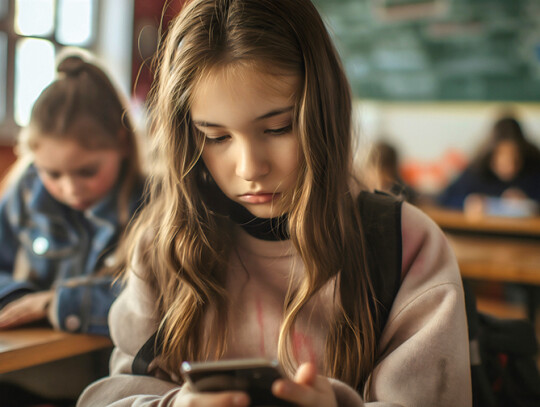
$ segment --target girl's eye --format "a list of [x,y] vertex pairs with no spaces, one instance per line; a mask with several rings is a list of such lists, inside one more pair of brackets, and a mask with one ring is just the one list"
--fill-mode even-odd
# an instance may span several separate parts
[[60,173],[58,172],[48,170],[40,168],[37,168],[39,173],[43,176],[45,176],[51,179],[56,179],[60,178]]
[[292,124],[291,124],[284,127],[277,129],[269,129],[265,130],[266,135],[267,134],[276,135],[281,135],[286,134],[292,131]]
[[48,177],[52,179],[56,179],[55,180],[60,178],[60,173],[47,171],[45,172]]
[[217,144],[225,142],[229,137],[228,135],[223,135],[225,136],[216,137],[212,137],[206,136],[206,142],[208,143],[212,143]]
[[98,171],[98,169],[96,168],[91,168],[87,169],[83,169],[77,172],[80,177],[86,178],[90,178],[96,175]]

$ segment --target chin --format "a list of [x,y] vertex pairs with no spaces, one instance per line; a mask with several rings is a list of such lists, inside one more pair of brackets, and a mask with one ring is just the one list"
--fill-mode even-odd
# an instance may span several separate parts
[[284,211],[280,211],[275,209],[277,208],[272,209],[268,208],[259,208],[247,207],[246,209],[253,215],[260,218],[265,218],[265,219],[278,217],[284,214]]
[[80,211],[83,211],[89,208],[92,205],[85,204],[83,205],[69,205],[72,209]]

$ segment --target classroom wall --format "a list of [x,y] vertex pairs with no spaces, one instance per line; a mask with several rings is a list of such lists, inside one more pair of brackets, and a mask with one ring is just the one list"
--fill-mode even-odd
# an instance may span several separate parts
[[97,56],[101,59],[106,66],[107,72],[112,78],[115,83],[125,95],[130,95],[132,82],[131,74],[132,70],[132,44],[134,5],[134,0],[101,1],[100,14],[100,19],[101,25],[95,52]]
[[520,121],[527,136],[540,146],[540,104],[531,103],[457,102],[435,102],[431,103],[356,101],[356,109],[359,133],[363,139],[362,146],[377,138],[383,137],[394,144],[400,153],[402,165],[405,175],[412,184],[428,193],[435,193],[454,177],[474,153],[478,145],[488,133],[491,126],[501,109],[511,109]]

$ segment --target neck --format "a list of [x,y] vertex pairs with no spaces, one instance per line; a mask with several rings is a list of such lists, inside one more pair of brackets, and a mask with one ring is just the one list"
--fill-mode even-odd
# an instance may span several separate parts
[[288,214],[273,218],[260,218],[255,216],[242,206],[236,203],[232,202],[230,208],[229,214],[232,221],[236,223],[241,227],[249,234],[254,237],[263,240],[272,241],[289,240],[288,225]]

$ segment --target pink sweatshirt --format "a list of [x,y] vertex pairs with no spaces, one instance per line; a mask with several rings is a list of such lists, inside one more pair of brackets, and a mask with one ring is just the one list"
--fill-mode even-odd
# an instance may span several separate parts
[[[417,208],[403,203],[402,216],[402,283],[379,342],[383,355],[371,376],[371,390],[361,395],[344,383],[331,379],[339,407],[471,407],[472,401],[467,328],[463,292],[457,263],[441,230]],[[289,241],[268,242],[256,239],[240,230],[237,251],[233,254],[228,275],[228,288],[232,301],[229,317],[230,328],[225,358],[262,357],[276,359],[278,328],[281,320],[283,301],[292,271],[292,278],[299,278],[304,268]],[[149,366],[153,376],[138,376],[131,374],[131,365],[137,352],[157,328],[159,322],[155,313],[155,294],[138,272],[130,275],[127,286],[112,307],[109,318],[111,332],[115,347],[110,361],[111,375],[87,387],[80,398],[77,406],[170,406],[174,397],[183,390],[178,378],[166,373],[156,360]],[[309,361],[321,363],[329,318],[335,305],[332,299],[333,280],[320,293],[300,316],[295,330],[294,347],[300,362]]]

